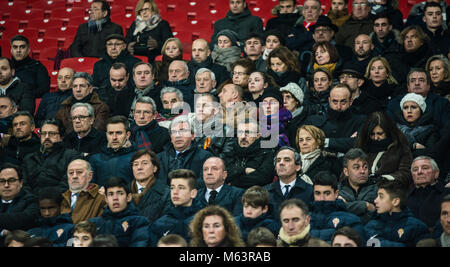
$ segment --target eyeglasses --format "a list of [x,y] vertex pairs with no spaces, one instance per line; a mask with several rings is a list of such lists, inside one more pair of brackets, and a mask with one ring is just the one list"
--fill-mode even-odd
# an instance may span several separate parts
[[352,6],[355,7],[362,7],[363,8],[367,6],[367,3],[353,3]]
[[179,130],[171,130],[171,135],[184,135],[188,133],[191,133],[191,130],[189,129],[183,129]]
[[91,116],[78,115],[80,116],[74,116],[70,119],[72,119],[72,121],[81,120],[79,121],[84,120],[90,117]]
[[0,179],[0,185],[2,185],[2,186],[6,184],[7,182],[9,185],[14,184],[18,181],[20,180],[16,178],[11,178],[9,179]]
[[40,136],[44,136],[44,137],[48,135],[50,138],[54,137],[60,134],[59,133],[59,132],[50,131],[48,132],[43,132],[39,131]]
[[231,72],[232,76],[236,75],[239,76],[248,75],[248,73],[244,72],[233,72],[235,71]]

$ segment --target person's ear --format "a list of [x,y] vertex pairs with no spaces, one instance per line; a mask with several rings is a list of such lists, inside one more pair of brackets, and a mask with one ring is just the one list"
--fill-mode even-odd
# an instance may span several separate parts
[[397,198],[392,199],[392,203],[394,207],[400,207],[400,198],[396,197]]
[[191,197],[191,199],[195,199],[197,195],[197,189],[192,189],[190,193]]
[[269,208],[268,209],[268,205],[265,205],[262,210],[263,213],[267,213]]
[[344,175],[348,177],[349,173],[348,168],[345,168],[344,166],[343,171]]
[[127,202],[130,203],[132,199],[132,195],[130,192],[127,196]]

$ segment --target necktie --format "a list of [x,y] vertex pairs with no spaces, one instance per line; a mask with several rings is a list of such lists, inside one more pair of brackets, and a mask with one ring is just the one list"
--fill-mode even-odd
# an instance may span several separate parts
[[210,192],[210,196],[208,200],[208,204],[212,205],[213,203],[214,205],[214,201],[218,193],[217,191],[213,190]]
[[72,194],[71,204],[71,208],[74,209],[76,204],[79,193],[74,193],[76,194]]
[[139,193],[142,193],[145,189],[145,187],[141,187],[140,189],[139,187]]
[[285,185],[284,187],[285,191],[284,192],[283,197],[286,198],[289,192],[289,189],[290,185]]

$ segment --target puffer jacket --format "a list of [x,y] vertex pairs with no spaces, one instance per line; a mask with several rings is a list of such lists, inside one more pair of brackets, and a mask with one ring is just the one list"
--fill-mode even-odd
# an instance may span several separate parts
[[101,217],[89,219],[89,221],[94,223],[97,227],[97,234],[113,234],[117,239],[119,247],[147,247],[150,239],[149,232],[149,228],[150,224],[146,217],[141,215],[138,208],[132,203],[130,202],[125,210],[115,213],[106,206]]
[[37,221],[38,227],[30,229],[28,232],[31,236],[45,237],[52,243],[54,247],[64,247],[67,245],[67,241],[73,236],[73,229],[74,225],[71,218],[69,214],[62,214],[56,217],[48,218],[40,217]]

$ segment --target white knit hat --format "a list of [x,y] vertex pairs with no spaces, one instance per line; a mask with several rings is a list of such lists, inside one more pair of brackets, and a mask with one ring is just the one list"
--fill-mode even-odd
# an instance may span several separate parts
[[403,106],[405,102],[410,101],[415,102],[419,106],[422,111],[422,115],[425,112],[426,108],[425,98],[422,96],[418,94],[414,93],[407,93],[402,99],[400,103],[400,108],[403,109]]
[[285,91],[289,92],[301,103],[303,103],[304,98],[304,94],[303,91],[298,84],[291,82],[285,86],[280,88],[281,93],[282,92]]

